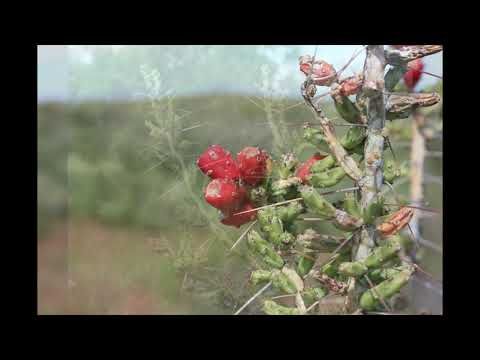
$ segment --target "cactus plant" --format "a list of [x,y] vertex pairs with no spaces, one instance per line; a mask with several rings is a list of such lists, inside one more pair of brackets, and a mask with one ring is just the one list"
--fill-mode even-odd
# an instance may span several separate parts
[[[315,153],[301,165],[294,154],[288,153],[268,165],[269,155],[256,147],[246,147],[237,157],[240,177],[226,180],[231,187],[247,184],[250,199],[261,208],[253,208],[251,203],[241,203],[231,215],[252,214],[235,223],[239,226],[255,218],[254,211],[258,220],[258,230],[249,228],[246,238],[249,251],[261,260],[266,268],[258,268],[251,273],[250,282],[253,286],[268,282],[240,311],[270,286],[285,296],[294,296],[296,307],[284,306],[270,299],[263,301],[263,311],[267,314],[306,315],[314,302],[321,302],[328,291],[343,298],[343,314],[356,314],[389,306],[387,301],[404,287],[418,267],[409,263],[401,253],[403,248],[398,241],[391,240],[408,225],[415,212],[412,206],[404,206],[394,212],[389,209],[381,192],[382,187],[405,175],[405,171],[392,161],[386,160],[385,153],[388,149],[386,138],[386,119],[397,120],[410,116],[418,107],[432,106],[441,100],[437,94],[404,94],[392,92],[402,77],[408,87],[413,88],[419,79],[423,68],[420,58],[442,50],[436,45],[404,46],[385,50],[382,45],[367,45],[363,74],[341,79],[343,69],[338,72],[327,62],[308,55],[299,58],[300,71],[306,76],[301,88],[301,93],[307,106],[311,109],[320,128],[304,127],[303,138],[327,154]],[[334,240],[335,248],[326,259],[320,254],[332,246],[332,237],[317,234],[311,229],[301,233],[296,225],[303,220],[299,216],[305,212],[317,216],[316,220],[330,223],[344,234],[343,241]],[[328,86],[337,112],[350,126],[342,137],[338,137],[334,126],[313,98],[317,86]],[[353,181],[354,188],[327,191],[345,179]],[[345,191],[343,201],[329,201],[327,195]],[[230,201],[217,200],[208,201],[217,208],[225,209]],[[208,166],[203,166],[202,171],[208,174]],[[387,64],[391,68],[384,76]],[[350,99],[351,95],[356,95],[355,102]]]

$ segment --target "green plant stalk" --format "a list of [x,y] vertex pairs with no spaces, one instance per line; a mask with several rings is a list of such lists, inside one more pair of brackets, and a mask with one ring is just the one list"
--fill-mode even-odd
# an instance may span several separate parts
[[282,268],[284,264],[284,261],[278,253],[274,249],[271,244],[262,238],[255,230],[251,230],[247,236],[247,244],[251,250],[261,256],[264,262],[274,268]]
[[345,262],[340,264],[338,268],[338,272],[344,275],[352,277],[359,277],[364,275],[370,269],[378,268],[390,259],[394,258],[401,249],[400,245],[390,245],[375,247],[372,251],[363,261],[349,262]]
[[318,150],[326,152],[328,151],[328,144],[324,136],[322,130],[310,127],[304,130],[303,137],[306,141],[315,146]]
[[378,217],[383,216],[384,208],[384,198],[379,195],[371,201],[363,211],[363,215],[362,217],[365,224],[373,224],[373,223]]
[[280,305],[271,300],[265,300],[262,309],[267,315],[301,315],[301,313],[299,309],[295,308],[291,308],[283,306]]
[[329,155],[324,158],[315,162],[310,168],[310,172],[313,174],[317,173],[321,173],[335,166],[336,162],[335,158],[331,155]]
[[369,311],[375,310],[379,306],[381,302],[380,297],[384,299],[388,299],[400,291],[403,286],[406,285],[411,276],[412,272],[411,270],[406,270],[400,272],[390,279],[384,281],[372,288],[368,290],[363,293],[360,299],[360,305],[362,309]]
[[343,206],[344,210],[350,214],[351,215],[357,218],[362,218],[362,213],[358,202],[355,196],[355,193],[351,192],[347,192],[344,199]]
[[326,296],[328,294],[328,290],[326,288],[322,287],[313,287],[315,288],[310,288],[306,289],[302,295],[305,302],[305,305],[309,306],[313,304],[314,302],[319,300]]
[[331,219],[335,217],[336,212],[336,208],[323,197],[317,190],[312,187],[308,186],[301,186],[299,190],[306,206],[314,213],[326,219]]
[[354,127],[350,127],[346,134],[340,139],[340,143],[344,148],[348,150],[352,150],[363,143],[365,139],[366,135],[366,131],[365,127],[355,126]]
[[298,159],[296,157],[293,153],[287,153],[289,154],[282,155],[282,156],[281,160],[276,169],[278,174],[280,178],[284,180],[292,176],[294,176],[294,172],[296,167],[299,163]]
[[296,287],[288,277],[288,276],[279,270],[276,269],[272,271],[272,273],[271,278],[273,287],[285,293],[290,294],[295,294],[297,291]]
[[386,280],[390,279],[397,275],[400,272],[408,269],[408,266],[407,266],[401,265],[403,266],[399,266],[391,268],[380,268],[369,271],[368,275],[370,279],[373,283],[379,283]]
[[262,282],[266,282],[271,280],[272,274],[272,272],[267,270],[263,270],[259,269],[261,270],[256,270],[251,273],[250,280],[253,285],[256,285]]
[[326,188],[334,186],[340,182],[344,178],[346,174],[342,167],[335,167],[326,171],[322,172],[318,172],[311,175],[308,178],[309,183],[313,186],[319,188]]
[[298,216],[304,212],[304,209],[301,203],[297,202],[293,202],[285,206],[280,206],[276,208],[277,215],[284,224],[288,224],[291,223],[296,220]]
[[349,98],[345,96],[335,95],[333,98],[336,110],[343,119],[348,122],[354,124],[358,124],[362,122],[361,117],[361,113],[355,105]]
[[368,270],[367,266],[364,263],[360,262],[342,262],[338,267],[338,272],[343,275],[351,277],[359,277],[364,275]]
[[403,77],[405,72],[406,72],[406,67],[402,66],[393,66],[391,67],[390,67],[385,76],[385,87],[386,91],[391,92],[393,92],[394,88]]
[[373,251],[364,259],[363,263],[369,268],[375,268],[380,266],[390,259],[394,258],[401,249],[400,245],[396,244],[398,245],[393,245],[379,246],[373,249]]
[[304,276],[311,270],[315,262],[313,262],[315,261],[304,256],[300,256],[299,259],[297,267],[297,273],[301,276],[303,277]]

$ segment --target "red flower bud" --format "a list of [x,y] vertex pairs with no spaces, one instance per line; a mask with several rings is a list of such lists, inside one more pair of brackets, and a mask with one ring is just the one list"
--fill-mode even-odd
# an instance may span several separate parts
[[245,198],[246,196],[246,191],[240,187],[237,183],[230,179],[214,179],[209,183],[204,192],[206,201],[211,205],[223,212],[230,213],[238,208]]
[[404,75],[404,81],[406,86],[411,90],[414,88],[420,79],[422,75],[422,71],[424,67],[424,65],[420,58],[412,61],[411,60],[408,64],[408,69],[409,69]]
[[[223,220],[222,218],[221,223],[225,225],[239,227],[244,224],[254,220],[256,218],[257,214],[257,210],[251,212],[235,215],[231,215],[225,216],[224,214]],[[250,210],[254,209],[253,205],[249,202],[247,202],[236,212],[241,212]]]
[[237,165],[229,152],[224,150],[220,145],[211,145],[197,160],[197,164],[201,171],[213,179],[230,179],[235,180],[239,178],[239,170]]
[[256,147],[247,147],[240,151],[237,155],[237,161],[239,165],[239,169],[241,177],[245,183],[253,186],[259,183],[266,177],[267,171],[267,161],[269,158],[267,152]]
[[323,86],[330,86],[335,79],[335,75],[336,73],[334,67],[330,64],[324,61],[320,60],[316,60],[313,64],[313,70],[311,70],[312,66],[312,59],[310,55],[306,55],[299,58],[299,63],[300,69],[304,74],[308,76],[312,71],[312,79],[316,85]]
[[304,163],[301,165],[297,171],[296,176],[301,179],[303,183],[306,183],[307,181],[308,176],[310,176],[310,169],[313,164],[319,160],[321,160],[326,157],[326,156],[316,153]]

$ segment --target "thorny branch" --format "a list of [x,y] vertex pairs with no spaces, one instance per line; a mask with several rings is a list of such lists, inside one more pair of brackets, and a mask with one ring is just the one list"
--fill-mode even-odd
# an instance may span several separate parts
[[393,48],[389,47],[385,50],[385,58],[387,63],[393,65],[403,65],[410,61],[426,56],[434,54],[443,50],[442,45],[419,45],[417,46],[408,46],[398,49]]

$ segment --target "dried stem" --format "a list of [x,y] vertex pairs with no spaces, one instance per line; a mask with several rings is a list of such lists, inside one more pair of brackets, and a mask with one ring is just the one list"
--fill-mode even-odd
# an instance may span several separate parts
[[[414,113],[412,124],[412,135],[410,159],[410,165],[411,169],[410,174],[410,199],[413,205],[420,206],[423,201],[423,184],[424,164],[426,153],[426,148],[425,139],[420,130],[421,125],[425,123],[425,119],[417,110]],[[420,216],[420,212],[415,212],[410,222],[410,228],[414,238],[419,240],[421,237]],[[414,259],[416,258],[416,248],[414,247],[411,254]]]
[[385,58],[388,64],[395,65],[402,65],[410,61],[426,56],[434,54],[443,50],[442,45],[420,45],[416,46],[410,46],[399,49],[389,48],[385,49]]
[[306,102],[310,107],[318,119],[323,131],[326,140],[329,145],[330,150],[338,163],[343,168],[347,175],[355,181],[359,181],[362,176],[362,172],[355,161],[347,152],[339,142],[336,136],[335,128],[333,126],[331,122],[323,113],[321,109],[312,102],[311,98],[307,95],[306,90],[308,86],[307,82],[305,82],[302,87],[302,94]]
[[[382,133],[385,124],[384,81],[385,59],[383,46],[379,45],[369,45],[367,49],[367,55],[365,60],[363,73],[364,81],[360,96],[365,103],[367,111],[367,135],[364,154],[365,168],[364,175],[359,183],[361,196],[360,203],[362,210],[366,209],[374,202],[376,197],[382,186],[383,180],[383,150],[385,140]],[[357,261],[361,261],[367,257],[375,245],[375,241],[376,233],[374,225],[369,224],[364,226],[355,242],[353,260]],[[353,278],[351,278],[348,291],[346,307],[356,306],[361,289],[359,283]]]

